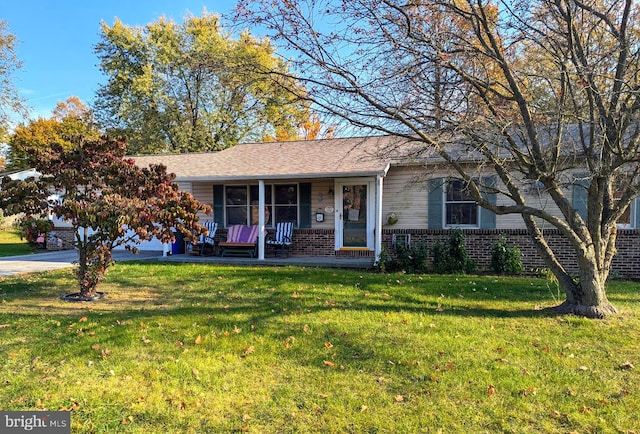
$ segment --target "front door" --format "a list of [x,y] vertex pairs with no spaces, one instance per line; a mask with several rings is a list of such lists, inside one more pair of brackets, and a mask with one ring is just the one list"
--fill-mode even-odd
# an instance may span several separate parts
[[369,250],[373,249],[373,223],[374,199],[375,193],[373,180],[367,179],[350,179],[336,181],[336,250],[346,249]]

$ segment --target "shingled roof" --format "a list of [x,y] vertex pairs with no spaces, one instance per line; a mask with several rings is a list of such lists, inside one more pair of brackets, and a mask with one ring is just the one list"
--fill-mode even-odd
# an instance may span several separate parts
[[369,137],[266,143],[240,144],[219,152],[203,153],[138,156],[133,157],[137,165],[142,167],[159,163],[167,166],[168,171],[176,174],[176,181],[222,181],[299,178],[343,177],[385,175],[393,159],[393,151],[401,139],[391,136],[375,136]]

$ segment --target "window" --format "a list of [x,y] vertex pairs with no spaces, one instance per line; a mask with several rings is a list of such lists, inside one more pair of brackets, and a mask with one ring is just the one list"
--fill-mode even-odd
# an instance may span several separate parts
[[[255,185],[225,186],[225,204],[226,226],[238,224],[253,225],[258,224],[259,214],[259,187]],[[298,225],[298,186],[294,184],[285,184],[281,185],[265,185],[265,225],[270,227],[281,221],[293,221],[296,226]]]
[[275,222],[286,221],[293,221],[297,223],[297,214],[298,204],[297,185],[274,185],[275,193]]
[[[617,226],[622,229],[633,229],[634,227],[635,217],[636,199],[631,201],[629,206],[626,210],[624,214],[622,215],[618,221]],[[618,201],[622,198],[622,193],[618,192],[614,192],[614,201]]]
[[448,179],[445,188],[445,226],[450,227],[454,226],[457,227],[464,226],[479,227],[478,219],[479,215],[478,206],[475,201],[470,195],[464,181],[459,179]]
[[226,225],[247,224],[248,206],[247,186],[226,186]]

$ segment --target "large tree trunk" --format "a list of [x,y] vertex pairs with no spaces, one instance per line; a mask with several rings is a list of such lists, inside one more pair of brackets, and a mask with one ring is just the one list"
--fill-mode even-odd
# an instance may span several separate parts
[[606,283],[608,276],[608,268],[599,268],[594,254],[580,257],[578,261],[579,269],[579,275],[578,282],[567,282],[566,280],[561,283],[566,295],[566,300],[560,305],[551,310],[555,312],[565,314],[573,314],[590,318],[603,318],[617,313],[617,309],[608,301],[606,294]]
[[606,282],[609,276],[611,262],[614,255],[615,243],[615,231],[607,241],[600,244],[599,249],[600,255],[596,255],[592,242],[592,247],[576,248],[577,252],[579,272],[577,281],[569,274],[547,242],[542,231],[531,216],[523,215],[523,219],[526,225],[532,240],[539,254],[557,279],[559,284],[565,292],[566,300],[558,306],[549,309],[550,312],[561,314],[572,314],[592,318],[603,318],[617,313],[616,309],[608,300],[606,296]]
[[76,246],[79,255],[78,266],[76,271],[81,297],[88,298],[96,295],[96,289],[104,274],[102,264],[97,261],[95,257],[95,247],[89,239],[88,230],[84,229],[82,236],[76,228]]

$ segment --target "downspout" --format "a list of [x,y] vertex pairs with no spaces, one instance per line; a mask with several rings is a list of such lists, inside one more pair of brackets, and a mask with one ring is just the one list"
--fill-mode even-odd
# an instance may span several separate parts
[[258,210],[259,208],[258,217],[259,232],[258,241],[258,260],[264,261],[265,257],[265,185],[264,180],[259,180],[259,199]]
[[375,219],[374,238],[375,242],[374,246],[375,260],[375,264],[378,264],[381,256],[382,250],[382,224],[383,220],[382,216],[383,194],[383,177],[380,175],[376,175],[376,212]]

